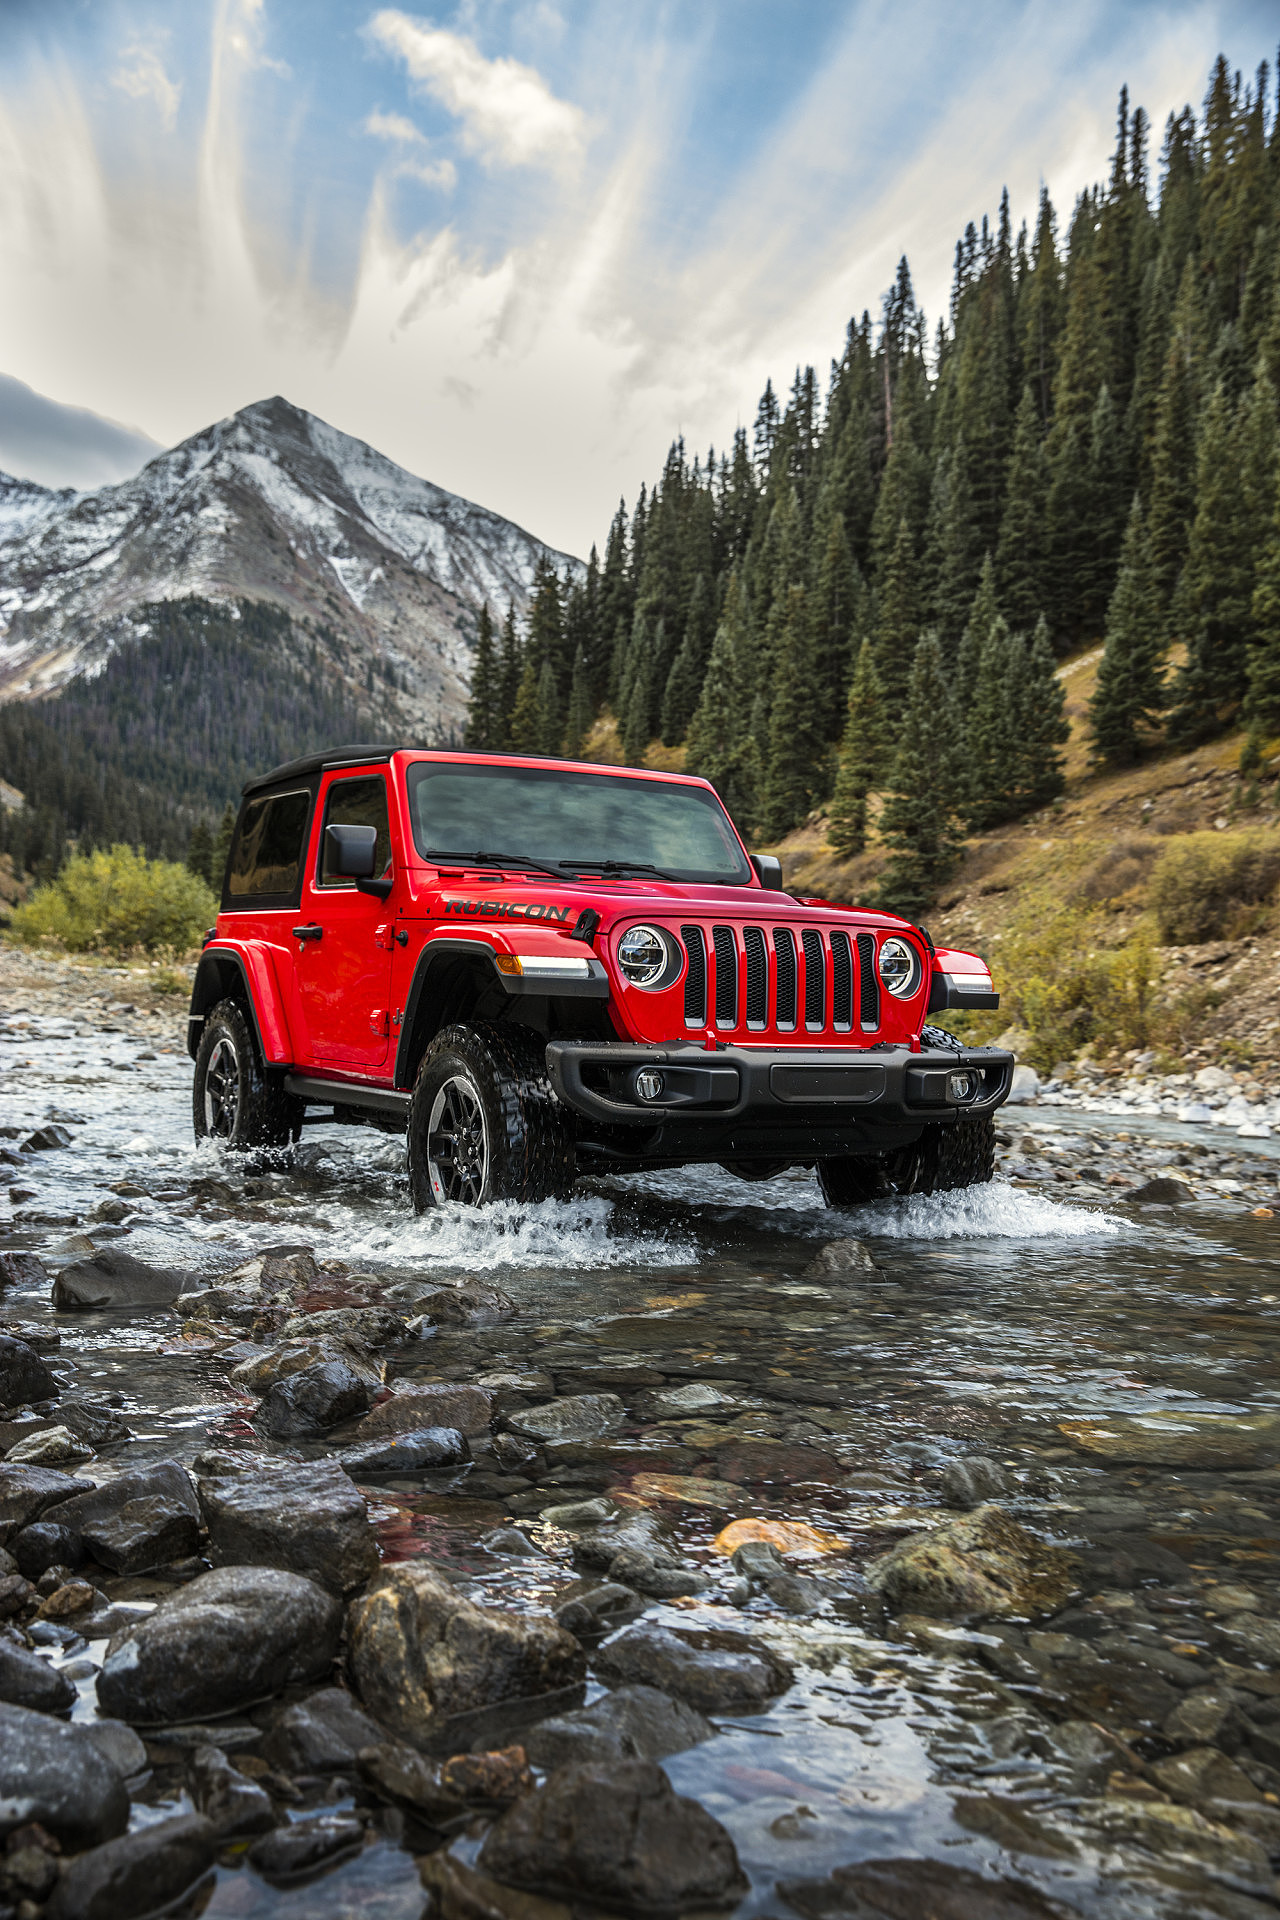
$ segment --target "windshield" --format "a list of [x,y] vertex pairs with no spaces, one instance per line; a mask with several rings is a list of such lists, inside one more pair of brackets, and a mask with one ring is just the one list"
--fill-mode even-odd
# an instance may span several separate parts
[[427,859],[437,854],[472,857],[480,853],[510,857],[513,867],[523,858],[555,869],[599,871],[603,865],[624,871],[651,868],[680,881],[741,885],[751,880],[751,870],[721,804],[709,789],[668,782],[548,768],[430,762],[411,765],[408,771],[410,810],[417,849]]

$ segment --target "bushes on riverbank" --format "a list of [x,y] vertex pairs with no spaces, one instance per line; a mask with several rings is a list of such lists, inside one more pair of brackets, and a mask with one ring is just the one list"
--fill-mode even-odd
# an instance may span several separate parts
[[181,954],[198,944],[202,932],[215,921],[218,903],[206,883],[180,863],[148,859],[134,848],[118,846],[71,858],[51,882],[38,888],[30,900],[14,911],[7,930],[9,938],[27,945],[49,944],[74,953],[98,952],[120,956],[133,952]]
[[1202,831],[1173,838],[1161,853],[1151,873],[1149,896],[1163,942],[1185,946],[1210,940],[1239,938],[1255,930],[1280,878],[1280,834],[1265,831],[1237,832]]

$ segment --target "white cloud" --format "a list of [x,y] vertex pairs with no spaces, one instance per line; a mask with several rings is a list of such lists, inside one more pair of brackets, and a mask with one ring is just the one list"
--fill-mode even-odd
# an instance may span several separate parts
[[111,85],[133,99],[150,99],[156,104],[166,131],[173,131],[181,96],[181,84],[170,79],[156,49],[134,43],[124,51],[121,64],[111,76]]
[[370,20],[368,33],[386,50],[402,59],[413,82],[462,122],[464,144],[490,164],[504,166],[558,165],[578,157],[585,143],[585,117],[580,108],[556,98],[538,71],[510,58],[485,59],[472,40],[392,9],[383,9]]
[[367,134],[390,143],[411,144],[425,144],[425,137],[415,125],[402,115],[375,110],[367,116],[362,127]]

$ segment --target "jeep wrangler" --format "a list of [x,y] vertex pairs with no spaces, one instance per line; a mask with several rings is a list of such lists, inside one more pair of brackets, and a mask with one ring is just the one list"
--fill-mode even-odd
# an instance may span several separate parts
[[416,1209],[566,1196],[577,1172],[633,1171],[715,1161],[744,1180],[763,1180],[792,1165],[815,1167],[827,1204],[842,1207],[887,1194],[957,1189],[992,1177],[995,1110],[1009,1094],[1014,1056],[994,1047],[968,1047],[927,1021],[934,1012],[999,1005],[986,965],[970,954],[935,948],[925,930],[886,913],[851,909],[785,892],[778,860],[748,853],[711,784],[695,777],[512,755],[355,746],[302,758],[246,783],[228,859],[217,926],[206,936],[188,1015],[195,1133],[232,1149],[285,1148],[319,1118],[407,1133],[409,1180]]

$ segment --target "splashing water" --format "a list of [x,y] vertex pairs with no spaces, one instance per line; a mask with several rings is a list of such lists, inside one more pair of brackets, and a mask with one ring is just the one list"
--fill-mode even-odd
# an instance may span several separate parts
[[846,1211],[864,1233],[891,1239],[916,1240],[1009,1238],[1028,1239],[1118,1237],[1130,1229],[1096,1208],[1055,1200],[996,1181],[988,1185],[928,1196],[917,1195],[880,1202]]

